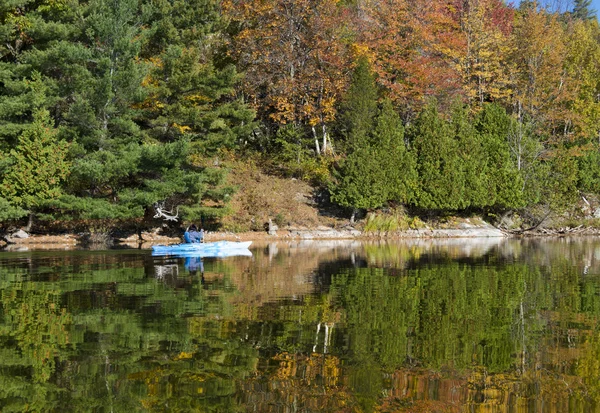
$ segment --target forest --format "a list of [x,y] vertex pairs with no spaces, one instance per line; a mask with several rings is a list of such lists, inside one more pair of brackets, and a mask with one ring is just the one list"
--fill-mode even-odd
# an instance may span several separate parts
[[217,225],[222,217],[235,212],[227,204],[237,189],[226,179],[230,160],[256,162],[271,174],[307,181],[350,218],[359,211],[401,207],[416,213],[475,212],[496,216],[515,211],[533,219],[552,213],[568,215],[600,194],[600,28],[590,0],[575,0],[569,10],[556,10],[535,1],[521,1],[518,6],[499,0],[5,0],[0,5],[0,225],[18,222],[80,222],[149,223],[158,210],[176,214],[183,221],[207,220]]

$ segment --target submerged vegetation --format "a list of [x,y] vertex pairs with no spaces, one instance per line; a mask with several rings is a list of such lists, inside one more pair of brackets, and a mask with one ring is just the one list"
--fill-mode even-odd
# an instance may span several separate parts
[[[186,222],[202,220],[220,228],[261,229],[265,214],[283,224],[295,219],[284,211],[261,210],[249,194],[243,211],[230,204],[235,191],[253,189],[228,178],[231,168],[257,163],[264,173],[309,182],[320,195],[318,201],[336,207],[337,213],[353,219],[359,211],[404,208],[413,215],[476,212],[497,217],[517,211],[527,227],[552,214],[574,220],[582,219],[580,202],[593,214],[600,191],[600,28],[588,1],[575,1],[573,10],[556,10],[534,1],[522,1],[517,8],[498,0],[438,1],[390,0],[348,1],[270,0],[263,2],[237,0],[150,1],[146,0],[12,0],[0,5],[0,225],[18,222],[87,222],[124,222],[136,228],[155,226],[157,207]],[[412,228],[411,218],[397,217],[378,222],[372,217],[365,225],[378,230]],[[245,222],[229,218],[237,213],[247,217]]]

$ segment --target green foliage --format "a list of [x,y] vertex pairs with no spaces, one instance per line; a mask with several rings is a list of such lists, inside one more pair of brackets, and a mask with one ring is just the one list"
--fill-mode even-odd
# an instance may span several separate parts
[[405,146],[403,125],[389,100],[384,101],[379,112],[377,108],[377,89],[367,59],[363,57],[359,61],[354,73],[352,84],[341,109],[340,121],[345,128],[347,138],[349,142],[349,154],[340,164],[334,173],[335,181],[329,186],[333,201],[342,206],[367,209],[381,207],[386,201],[408,202],[413,198],[416,187],[416,172],[414,159]]
[[583,20],[590,20],[595,18],[596,10],[591,8],[592,4],[592,0],[574,0],[573,9],[572,14],[575,18]]
[[552,210],[561,213],[576,204],[579,194],[577,187],[579,175],[577,159],[569,155],[567,151],[559,150],[552,159],[548,166],[543,193],[543,202],[547,204]]
[[508,137],[515,123],[501,106],[494,104],[486,104],[475,120],[475,126],[482,144],[482,149],[487,158],[486,167],[487,178],[485,187],[481,189],[481,193],[489,197],[487,204],[495,208],[507,209],[524,207],[525,203],[523,189],[524,183],[521,175],[512,159],[510,149],[508,145]]
[[14,205],[4,198],[0,197],[0,222],[18,219],[28,215],[28,211],[18,206]]
[[384,100],[376,120],[372,138],[383,174],[383,178],[379,185],[386,190],[385,200],[394,201],[405,204],[413,200],[418,185],[417,180],[416,162],[412,152],[408,151],[404,139],[404,128],[400,118],[389,100]]
[[222,25],[218,2],[213,0],[194,0],[190,2],[160,2],[151,11],[148,38],[142,54],[153,62],[149,75],[146,79],[148,97],[142,106],[144,117],[150,125],[149,134],[157,139],[170,140],[186,137],[194,142],[196,149],[202,152],[213,153],[218,149],[236,149],[250,135],[255,125],[253,121],[255,113],[234,96],[234,85],[241,79],[232,64],[220,66],[217,61],[223,39],[217,34]]
[[359,58],[353,73],[351,84],[341,105],[338,121],[340,133],[344,136],[350,148],[359,147],[365,144],[374,126],[374,120],[377,114],[377,104],[378,92],[368,59],[364,56]]
[[457,151],[459,171],[454,172],[464,183],[464,191],[461,196],[466,206],[480,208],[488,206],[493,203],[493,195],[489,193],[489,174],[487,158],[489,154],[484,146],[480,135],[474,127],[468,109],[457,101],[452,109],[451,126],[457,147]]
[[34,123],[23,132],[15,149],[10,152],[10,156],[12,163],[7,169],[0,184],[0,192],[5,198],[9,198],[14,205],[28,209],[37,209],[45,202],[59,197],[62,191],[61,185],[68,175],[70,164],[66,159],[68,147],[66,142],[58,140],[48,111],[38,111],[34,116]]
[[[70,179],[59,176],[51,194],[44,194],[43,188],[33,185],[26,190],[41,195],[37,207],[44,204],[50,215],[75,218],[140,218],[158,201],[180,205],[191,216],[197,216],[202,198],[223,200],[233,192],[222,185],[223,176],[197,166],[202,154],[224,148],[236,148],[253,129],[254,112],[235,97],[234,86],[240,79],[232,65],[224,64],[220,56],[223,37],[216,34],[223,29],[218,2],[207,0],[187,2],[116,0],[92,0],[81,5],[62,2],[34,3],[17,1],[0,9],[0,36],[4,40],[0,57],[0,149],[8,152],[16,147],[18,136],[30,127],[33,113],[44,107],[51,112],[57,124],[58,142],[71,142],[69,156],[73,162]],[[13,204],[27,207],[35,200],[15,197],[24,187],[17,188],[5,178],[2,193]],[[0,169],[17,171],[17,159],[12,159],[10,169],[0,164]],[[66,156],[63,150],[56,150],[57,155]]]
[[421,208],[442,210],[447,209],[461,209],[469,206],[469,199],[464,197],[465,189],[465,176],[462,170],[463,166],[459,154],[459,147],[451,124],[443,119],[438,113],[435,101],[426,106],[408,132],[410,142],[416,157],[419,180],[419,186],[415,201],[415,205]]
[[600,193],[600,152],[596,144],[591,150],[585,152],[584,155],[578,158],[578,182],[577,187],[585,192],[596,193]]
[[342,206],[367,209],[380,207],[386,200],[386,192],[380,183],[384,182],[385,176],[377,158],[378,152],[376,149],[370,146],[357,148],[344,160],[341,163],[334,173],[335,182],[330,187],[331,197],[333,201]]

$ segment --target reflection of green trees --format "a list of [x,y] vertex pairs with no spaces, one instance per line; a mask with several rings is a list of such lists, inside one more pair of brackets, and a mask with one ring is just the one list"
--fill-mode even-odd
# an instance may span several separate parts
[[64,261],[48,262],[43,257],[30,258],[28,265],[3,266],[3,276],[0,282],[1,309],[0,318],[0,405],[1,411],[50,410],[66,405],[73,411],[138,411],[142,409],[164,410],[168,406],[185,411],[192,409],[220,411],[233,411],[238,402],[234,398],[235,382],[254,369],[256,364],[256,350],[233,335],[223,314],[232,314],[230,298],[236,291],[226,277],[206,286],[200,280],[184,271],[182,263],[171,280],[156,280],[139,254],[105,262],[99,257],[90,257],[90,263],[67,256]]
[[33,382],[42,383],[49,379],[55,368],[55,358],[59,357],[60,351],[66,348],[70,341],[68,327],[71,323],[71,317],[64,308],[60,308],[59,291],[37,291],[30,288],[30,284],[17,284],[18,289],[2,290],[1,294],[3,313],[3,322],[0,326],[0,334],[6,341],[12,341],[15,345],[13,350],[5,353],[5,357],[17,366],[30,368]]
[[[154,267],[140,255],[130,254],[111,261],[111,254],[96,256],[94,263],[42,260],[2,267],[0,322],[0,410],[5,411],[57,409],[66,405],[77,411],[104,410],[167,410],[232,411],[244,409],[245,395],[259,410],[266,405],[251,394],[255,387],[285,404],[292,393],[299,408],[329,401],[333,411],[343,404],[359,411],[372,411],[383,405],[385,396],[394,393],[392,376],[407,369],[420,368],[448,376],[460,376],[472,392],[516,392],[519,398],[533,388],[549,394],[555,383],[569,383],[569,388],[581,401],[584,388],[590,400],[600,400],[598,373],[600,296],[598,276],[584,276],[569,258],[546,257],[543,265],[504,263],[495,258],[484,265],[455,261],[447,255],[428,256],[419,263],[418,253],[406,254],[392,247],[368,250],[370,268],[329,268],[318,293],[276,301],[259,302],[249,287],[247,292],[255,301],[245,299],[235,285],[236,269],[229,261],[205,262],[206,282],[184,270],[183,263],[175,260],[164,263],[172,272],[157,280]],[[269,271],[289,271],[285,261]],[[401,399],[386,398],[385,403],[404,405]]]
[[[550,274],[547,269],[515,264],[491,267],[467,265],[454,262],[424,265],[393,276],[381,269],[365,268],[346,270],[333,277],[331,291],[337,298],[336,304],[344,315],[345,331],[335,337],[340,346],[334,346],[337,351],[342,351],[349,362],[348,367],[355,396],[368,401],[382,392],[384,388],[373,388],[373,371],[379,371],[381,375],[395,369],[417,365],[444,371],[448,369],[466,371],[476,368],[491,374],[518,373],[533,377],[541,359],[548,359],[557,346],[568,346],[566,330],[590,329],[597,321],[600,298],[597,294],[597,280],[583,279],[568,263],[557,260]],[[593,377],[596,364],[589,362],[589,378]],[[566,360],[552,360],[557,364],[567,365],[573,362]],[[538,378],[533,386],[544,385]],[[571,346],[577,337],[570,337]],[[596,321],[590,325],[591,314]],[[364,366],[368,366],[369,375],[365,373]]]

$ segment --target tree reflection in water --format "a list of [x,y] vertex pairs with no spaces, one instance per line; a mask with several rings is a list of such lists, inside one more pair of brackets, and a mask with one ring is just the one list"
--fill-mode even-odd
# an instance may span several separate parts
[[276,246],[255,247],[252,258],[204,259],[153,258],[145,251],[1,253],[0,402],[3,411],[43,410],[182,411],[466,411],[514,411],[583,412],[596,410],[600,392],[600,335],[597,328],[600,315],[600,243],[590,239],[549,241],[488,240],[469,244],[465,240],[417,241],[396,244],[324,243],[281,243]]

